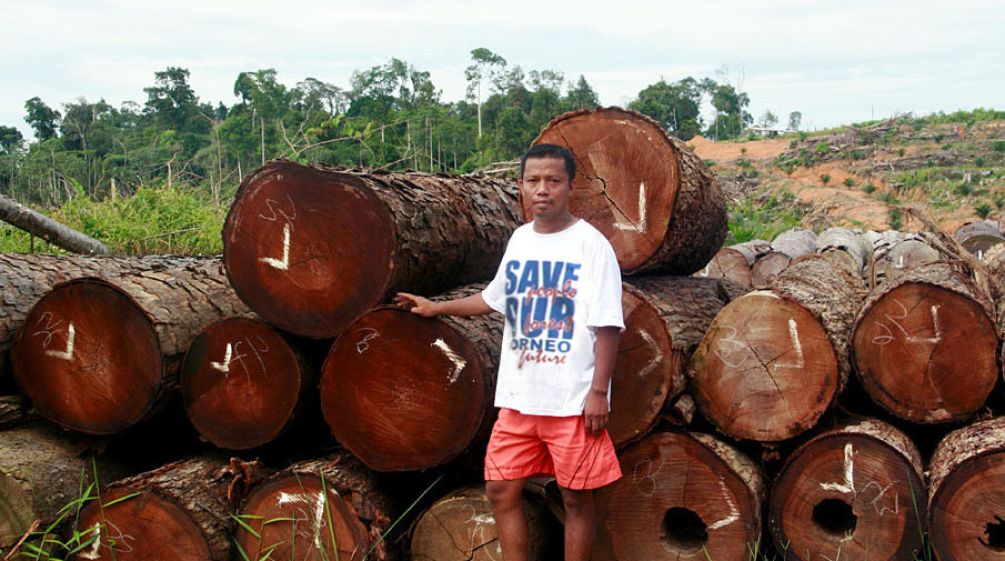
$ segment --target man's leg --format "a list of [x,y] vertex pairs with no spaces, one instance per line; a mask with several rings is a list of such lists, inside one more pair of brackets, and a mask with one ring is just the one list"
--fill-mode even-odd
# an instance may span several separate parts
[[576,490],[560,488],[563,499],[566,517],[564,533],[565,541],[565,561],[589,561],[595,533],[596,515],[592,490]]
[[526,479],[503,481],[486,481],[486,493],[492,505],[496,528],[502,551],[503,561],[527,561],[528,553],[528,530],[523,508],[522,493]]

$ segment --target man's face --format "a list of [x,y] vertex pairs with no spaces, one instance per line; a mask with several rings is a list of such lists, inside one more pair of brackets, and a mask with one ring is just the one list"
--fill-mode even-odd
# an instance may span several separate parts
[[568,175],[565,168],[564,161],[560,158],[545,157],[526,159],[523,177],[517,181],[525,200],[530,202],[533,216],[535,220],[543,219],[547,220],[561,217],[569,213],[569,203],[572,187],[572,179]]

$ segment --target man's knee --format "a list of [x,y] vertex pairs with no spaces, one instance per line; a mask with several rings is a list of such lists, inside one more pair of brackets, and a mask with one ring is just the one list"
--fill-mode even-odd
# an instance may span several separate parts
[[522,508],[522,492],[524,485],[524,480],[519,480],[515,481],[486,481],[486,494],[494,509],[503,508]]
[[593,494],[593,490],[580,490],[562,489],[562,494],[565,512],[572,514],[587,513],[592,513],[594,508]]

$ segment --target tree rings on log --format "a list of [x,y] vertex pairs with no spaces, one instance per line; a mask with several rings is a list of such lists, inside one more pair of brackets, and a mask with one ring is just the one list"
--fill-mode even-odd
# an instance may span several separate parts
[[771,287],[778,275],[788,267],[792,259],[784,253],[776,251],[772,251],[762,256],[756,261],[751,269],[751,284],[753,288],[760,289],[766,289]]
[[250,492],[238,516],[245,523],[238,527],[234,539],[239,550],[250,559],[266,558],[281,560],[326,561],[336,559],[343,561],[385,561],[396,558],[389,542],[384,539],[396,513],[390,511],[386,497],[377,489],[371,474],[357,462],[345,456],[337,456],[328,459],[299,463],[271,477]]
[[281,435],[298,416],[302,396],[310,389],[317,376],[284,336],[260,320],[249,318],[226,318],[207,326],[193,342],[185,358],[181,373],[181,393],[188,417],[202,438],[221,448],[243,450],[267,444]]
[[856,323],[853,342],[855,363],[862,384],[872,399],[893,415],[913,422],[934,423],[964,420],[980,408],[994,387],[998,374],[996,359],[998,340],[992,319],[990,297],[975,285],[963,267],[946,263],[930,263],[906,272],[896,279],[879,286],[867,300]]
[[335,438],[371,468],[380,471],[403,471],[424,469],[446,463],[467,449],[478,437],[487,435],[502,329],[502,319],[496,315],[471,318],[422,318],[406,310],[385,307],[373,310],[358,318],[332,346],[322,370],[321,393],[322,410]]
[[723,560],[746,560],[761,536],[761,506],[764,499],[764,488],[758,468],[747,458],[729,446],[707,435],[692,433],[653,433],[620,453],[620,462],[625,477],[596,493],[600,525],[593,558],[598,561]]
[[798,448],[786,461],[773,486],[769,508],[769,525],[776,548],[785,552],[785,558],[795,561],[822,561],[826,559],[873,559],[877,561],[899,561],[917,558],[922,548],[923,508],[926,496],[920,455],[907,436],[889,425],[877,420],[868,419],[822,433]]
[[928,510],[928,530],[932,547],[939,560],[947,561],[991,561],[1001,559],[1005,548],[1005,444],[1005,417],[979,422],[950,433],[939,445],[931,459],[929,469],[931,480]]
[[725,279],[733,282],[745,289],[749,289],[752,283],[750,267],[745,256],[734,248],[727,247],[719,250],[705,267],[694,274],[695,277],[715,279]]
[[454,177],[415,173],[399,174],[372,174],[306,167],[287,161],[270,162],[242,181],[224,226],[224,261],[230,281],[241,298],[268,322],[290,332],[319,339],[338,336],[359,315],[380,303],[386,295],[402,289],[425,294],[438,292],[460,284],[492,278],[509,236],[519,223],[515,184],[481,177]]
[[778,441],[787,439],[812,427],[831,403],[839,387],[837,357],[824,329],[815,317],[798,303],[784,299],[769,291],[754,291],[727,304],[713,321],[693,356],[690,370],[696,400],[703,413],[720,431],[735,438],[762,441]]
[[[503,558],[497,534],[492,508],[482,485],[475,487],[465,487],[454,491],[439,499],[419,517],[412,533],[410,553],[412,561],[499,561]],[[528,559],[532,561],[544,561],[544,556],[551,546],[551,523],[543,502],[525,499],[523,504],[528,533]]]
[[[576,158],[577,168],[571,205],[572,213],[587,220],[605,235],[611,242],[623,271],[630,274],[658,270],[684,275],[694,273],[703,267],[720,248],[726,234],[725,202],[720,187],[707,167],[684,143],[672,137],[655,121],[636,112],[611,107],[576,111],[558,116],[549,123],[535,140],[533,144],[550,143],[568,147]],[[524,200],[524,218],[531,219],[530,200]]]

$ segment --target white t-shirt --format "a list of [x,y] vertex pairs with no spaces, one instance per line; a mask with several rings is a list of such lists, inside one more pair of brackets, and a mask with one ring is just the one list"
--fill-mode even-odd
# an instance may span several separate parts
[[566,416],[580,415],[583,411],[594,373],[595,328],[609,326],[624,328],[621,302],[622,286],[619,266],[610,243],[598,230],[582,219],[562,231],[546,234],[534,232],[532,223],[522,225],[513,233],[495,277],[481,294],[490,307],[506,316],[494,406],[513,409],[529,415]]

